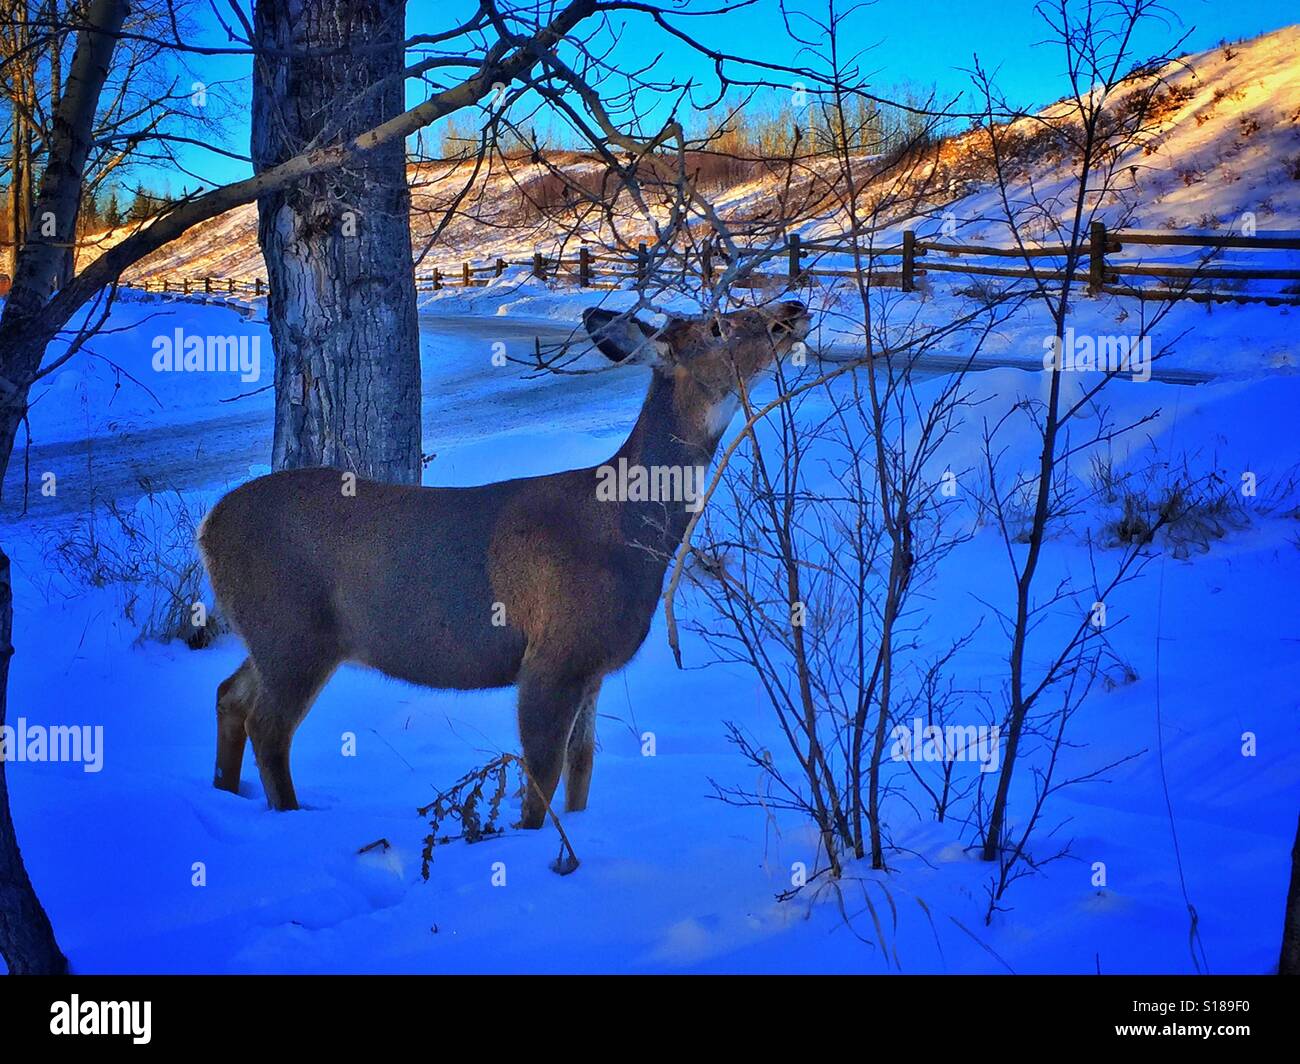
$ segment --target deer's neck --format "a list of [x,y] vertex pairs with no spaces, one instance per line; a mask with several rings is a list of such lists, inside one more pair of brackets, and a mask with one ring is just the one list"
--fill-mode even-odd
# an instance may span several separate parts
[[704,401],[692,383],[655,372],[638,418],[630,435],[616,454],[646,465],[694,464],[707,466],[711,461],[721,434],[721,428],[714,432],[710,431]]
[[653,486],[648,490],[630,490],[623,501],[622,526],[627,541],[665,555],[671,554],[681,541],[690,520],[699,505],[707,483],[706,475],[727,420],[696,388],[689,379],[654,373],[643,407],[630,435],[610,461],[609,466],[628,470],[627,483],[631,488],[634,476],[641,476],[640,484]]

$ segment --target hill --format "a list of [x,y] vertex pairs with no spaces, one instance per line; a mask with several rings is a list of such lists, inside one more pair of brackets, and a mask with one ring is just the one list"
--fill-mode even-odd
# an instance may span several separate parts
[[[1300,26],[1290,26],[1248,41],[1184,57],[1161,71],[1159,125],[1121,160],[1132,176],[1132,190],[1111,208],[1131,227],[1176,230],[1218,230],[1248,223],[1260,231],[1300,228],[1300,67],[1291,60],[1300,48]],[[590,156],[567,151],[540,158],[495,159],[476,174],[470,162],[424,163],[410,167],[417,272],[428,275],[436,264],[447,270],[465,259],[482,262],[549,252],[577,237],[605,244],[653,238],[647,218],[623,195],[607,213],[583,204],[565,182],[595,190],[609,185],[605,164]],[[911,225],[926,233],[953,219],[963,239],[997,239],[1001,211],[992,187],[987,134],[974,130],[924,145],[893,160],[859,156],[854,163],[870,176],[867,200],[881,205],[877,222],[888,229]],[[813,238],[839,235],[846,225],[838,204],[836,159],[809,154],[792,167],[788,160],[739,160],[701,153],[690,160],[699,186],[721,218],[752,243],[779,246],[787,228]],[[197,227],[140,264],[129,277],[216,277],[246,279],[266,275],[256,240],[257,206],[248,204]],[[1020,167],[1039,192],[1067,182],[1072,160],[1039,133],[1042,124],[1024,118]],[[88,255],[121,239],[129,230],[122,228],[99,235]],[[661,223],[668,208],[659,204],[650,208]],[[1062,115],[1063,103],[1045,109],[1046,117]],[[1130,90],[1116,94],[1114,106],[1123,107]]]

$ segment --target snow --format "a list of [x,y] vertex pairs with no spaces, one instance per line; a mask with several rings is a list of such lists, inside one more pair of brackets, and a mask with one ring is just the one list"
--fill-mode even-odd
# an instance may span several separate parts
[[[107,500],[139,508],[149,489],[179,493],[198,514],[229,488],[268,469],[274,364],[262,312],[124,295],[103,334],[36,387],[28,453],[21,437],[6,482],[0,533],[13,560],[16,614],[9,722],[103,727],[102,771],[71,763],[9,763],[13,812],[28,868],[76,972],[1192,972],[1187,907],[1193,904],[1210,971],[1264,973],[1276,962],[1300,784],[1300,719],[1297,715],[1300,553],[1295,492],[1296,310],[1182,303],[1155,328],[1155,347],[1172,347],[1147,383],[1115,380],[1104,393],[1114,422],[1152,419],[1110,448],[1117,469],[1184,463],[1233,487],[1252,472],[1269,504],[1189,549],[1154,551],[1143,574],[1109,601],[1116,649],[1129,674],[1092,690],[1072,724],[1064,774],[1117,766],[1048,800],[1049,846],[1071,840],[1071,856],[1016,884],[986,927],[989,866],[977,859],[969,826],[932,820],[920,788],[896,765],[886,806],[891,871],[848,865],[841,904],[824,888],[781,901],[798,863],[817,867],[816,835],[797,815],[733,807],[716,800],[712,785],[755,787],[755,772],[727,740],[724,722],[734,721],[783,759],[786,748],[754,677],[736,666],[710,665],[707,647],[683,629],[684,670],[675,668],[660,616],[638,658],[603,685],[590,809],[563,819],[582,865],[565,878],[548,869],[560,846],[552,829],[437,847],[428,882],[419,874],[426,823],[414,811],[470,769],[517,747],[512,692],[440,693],[347,666],[328,684],[295,739],[293,765],[302,811],[268,812],[248,754],[240,796],[211,788],[215,688],[244,658],[233,635],[202,651],[137,638],[115,586],[91,587],[56,569],[49,551]],[[637,416],[648,370],[605,368],[579,344],[564,375],[528,373],[534,340],[555,345],[578,333],[581,307],[630,305],[634,295],[551,286],[516,268],[482,288],[428,294],[421,317],[426,484],[467,485],[594,464],[611,455]],[[1210,176],[1189,186],[1172,180],[1144,203],[1139,225],[1214,228],[1255,209],[1268,229],[1300,228],[1298,188],[1272,172],[1295,132],[1282,121],[1298,100],[1294,26],[1225,56],[1207,52],[1183,118],[1215,108],[1214,91],[1227,85],[1242,110],[1265,114],[1264,133],[1229,152],[1237,110],[1172,124],[1166,143]],[[953,504],[973,535],[945,560],[925,604],[924,643],[941,647],[1009,597],[1008,556],[1001,542],[960,496]],[[1030,301],[1003,320],[977,353],[971,400],[996,411],[1041,392],[1044,312]],[[153,370],[154,339],[175,333],[259,340],[262,377]],[[166,253],[165,269],[252,277],[251,207]],[[1116,505],[1089,505],[1048,543],[1040,587],[1089,571]],[[998,701],[1007,645],[989,622],[954,662],[957,681]],[[877,307],[924,328],[954,320],[969,304],[937,282],[916,295],[877,291]],[[1135,302],[1109,298],[1078,301],[1072,323],[1081,334],[1132,333],[1142,327]],[[847,293],[827,289],[810,296],[825,355],[854,349]],[[973,347],[968,330],[922,359],[920,397],[931,398]],[[944,444],[937,467],[978,467],[979,421],[972,417]],[[1031,464],[1036,441],[1022,427],[1006,436],[1008,466]],[[975,238],[986,211],[978,192],[965,202],[962,238]],[[1013,788],[1012,817],[1024,816],[1032,784],[1024,771]],[[1066,374],[1067,394],[1079,395],[1096,376]],[[682,609],[697,617],[708,605],[689,595]],[[42,494],[43,474],[53,472],[58,494]],[[1093,886],[1095,862],[1106,865],[1106,886]],[[498,343],[516,363],[493,364]],[[27,513],[18,513],[27,462]],[[680,296],[664,309],[692,310]]]
[[[141,472],[205,501],[266,466],[268,397],[219,402],[248,387],[212,374],[147,374],[153,330],[265,330],[227,311],[188,304],[122,304],[97,358],[69,362],[33,411],[33,438],[70,447],[34,452],[34,478],[48,466],[60,476],[55,500],[32,491],[31,513],[4,532],[15,566],[18,621],[9,713],[34,723],[104,726],[104,770],[88,775],[75,764],[10,764],[14,810],[29,867],[78,971],[886,971],[939,971],[1188,971],[1187,924],[1156,761],[1156,639],[1166,770],[1188,886],[1213,971],[1265,971],[1274,959],[1300,771],[1294,696],[1300,601],[1281,593],[1300,573],[1294,519],[1264,515],[1185,561],[1162,555],[1122,596],[1122,652],[1139,679],[1091,696],[1078,720],[1073,768],[1136,759],[1059,797],[1051,809],[1077,856],[1013,887],[1010,911],[982,925],[987,867],[969,853],[970,833],[891,805],[892,873],[850,867],[845,899],[858,939],[826,896],[777,903],[798,860],[815,867],[815,841],[806,823],[718,803],[708,782],[752,785],[753,772],[725,740],[725,719],[782,748],[751,676],[734,667],[708,666],[705,649],[684,632],[685,671],[675,670],[659,618],[641,655],[604,686],[591,808],[564,821],[583,864],[568,878],[548,870],[559,844],[552,830],[438,848],[427,884],[418,871],[426,826],[414,809],[472,767],[516,746],[511,691],[458,694],[416,689],[352,667],[333,678],[297,736],[293,760],[303,811],[278,816],[265,810],[249,757],[241,797],[210,788],[215,687],[243,658],[234,636],[203,652],[146,642],[119,616],[112,588],[54,591],[42,545],[85,506],[74,501],[88,465],[104,497],[130,496]],[[594,463],[610,455],[636,415],[646,370],[527,379],[518,367],[493,367],[491,343],[527,354],[532,324],[507,309],[503,316],[424,318],[428,483],[467,484]],[[1219,350],[1229,378],[1199,385],[1113,383],[1107,392],[1116,420],[1161,410],[1133,444],[1132,462],[1188,451],[1232,475],[1249,468],[1269,485],[1297,462],[1290,429],[1300,378],[1245,372],[1257,352]],[[987,528],[953,554],[937,587],[926,635],[937,642],[964,628],[1007,589],[1006,556]],[[962,660],[963,679],[995,686],[1006,652],[990,626]],[[1041,375],[1004,367],[969,378],[989,402],[1037,392]],[[900,913],[882,949],[860,892]],[[970,466],[977,426],[967,424],[943,457],[954,469]],[[107,371],[109,359],[144,377],[161,405]],[[558,294],[542,320],[573,326],[575,298]],[[1195,363],[1218,334],[1196,331],[1180,345]],[[1085,551],[1049,550],[1052,566],[1086,566]],[[1234,307],[1259,332],[1278,312]],[[114,435],[143,434],[117,466]],[[1092,861],[1106,862],[1109,886],[1090,886]],[[1258,757],[1241,757],[1242,732],[1258,735]],[[1096,529],[1106,514],[1089,513],[1072,537]],[[655,733],[656,757],[642,757],[642,733]],[[347,732],[357,735],[357,757],[341,756]],[[493,886],[494,862],[505,862],[506,886]],[[198,861],[208,885],[190,885]],[[357,852],[382,837],[392,848]],[[193,461],[196,439],[211,463]]]

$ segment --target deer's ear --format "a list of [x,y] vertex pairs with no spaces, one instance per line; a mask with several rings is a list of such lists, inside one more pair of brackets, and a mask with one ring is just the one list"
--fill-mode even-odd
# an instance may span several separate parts
[[615,363],[653,363],[667,359],[668,345],[659,338],[659,330],[632,315],[599,308],[588,308],[583,311],[584,325],[596,346],[606,358]]

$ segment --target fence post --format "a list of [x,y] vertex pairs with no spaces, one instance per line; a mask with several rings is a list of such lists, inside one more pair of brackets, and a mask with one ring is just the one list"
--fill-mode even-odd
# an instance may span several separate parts
[[463,287],[470,287],[472,283],[471,266],[467,260],[462,263],[462,283]]
[[506,268],[507,262],[502,258],[498,257],[496,261],[496,276],[502,276]]
[[580,246],[579,253],[579,287],[589,287],[591,283],[591,263],[589,247],[585,243]]
[[914,229],[904,230],[902,246],[901,284],[902,292],[912,292],[916,289],[914,281],[916,249]]
[[262,295],[263,283],[263,279],[256,276],[254,284],[254,292],[255,296],[259,297]]
[[713,279],[713,248],[711,239],[706,239],[701,250],[701,266],[703,279],[706,284],[711,284]]
[[649,257],[647,245],[643,242],[638,245],[636,265],[636,269],[637,279],[639,284],[644,284],[648,281],[649,271]]
[[532,271],[534,278],[545,280],[545,261],[543,255],[538,251],[534,251]]
[[161,282],[162,286],[162,292],[166,293],[169,292],[169,283],[168,279],[164,277]]
[[441,274],[439,268],[435,266],[433,269],[432,280],[432,286],[434,291],[438,291],[441,290]]
[[204,290],[205,294],[212,294],[212,279],[209,275],[204,278]]
[[1106,227],[1102,221],[1092,221],[1090,231],[1089,270],[1088,293],[1092,295],[1097,295],[1105,283]]
[[788,281],[791,288],[796,287],[799,282],[801,274],[801,236],[797,233],[792,233],[787,236],[789,251]]
[[228,280],[228,294],[234,294],[236,281],[232,278]]

